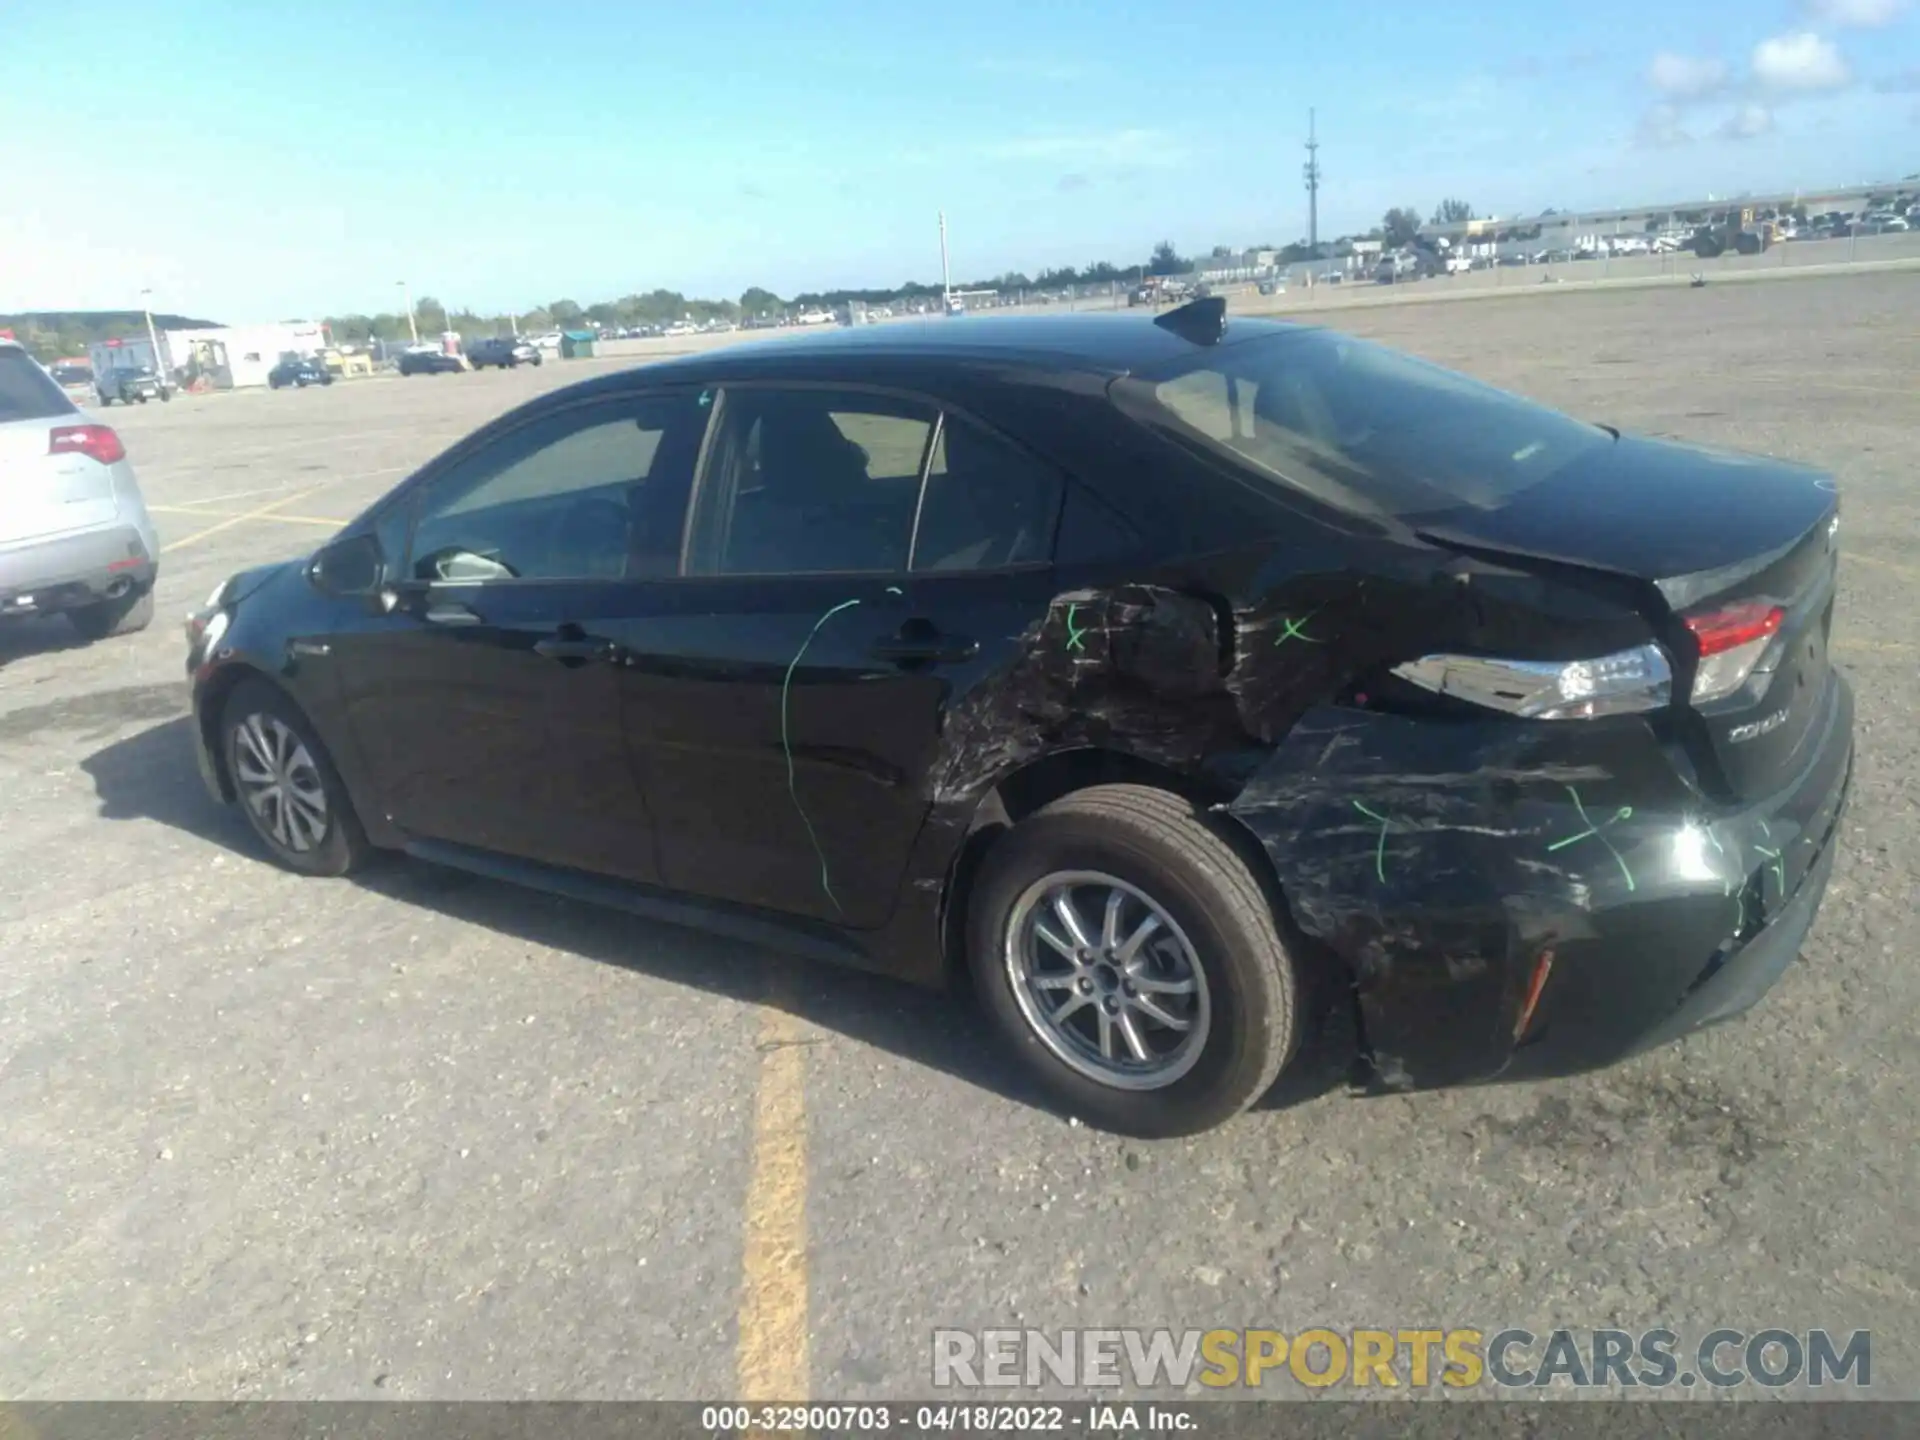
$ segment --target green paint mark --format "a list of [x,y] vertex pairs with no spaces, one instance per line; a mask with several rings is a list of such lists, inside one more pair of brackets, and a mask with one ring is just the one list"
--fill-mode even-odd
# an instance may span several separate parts
[[1076,619],[1078,604],[1070,604],[1066,618],[1066,623],[1069,631],[1066,648],[1070,650],[1085,651],[1084,639],[1086,627],[1077,626]]
[[1773,872],[1778,890],[1783,898],[1785,894],[1784,868],[1781,852],[1767,847],[1755,845],[1757,853],[1768,858],[1770,864],[1766,867]]
[[1375,853],[1377,878],[1381,883],[1385,883],[1384,862],[1384,850],[1389,822],[1387,818],[1373,811],[1359,801],[1353,801],[1354,809],[1380,824]]
[[823,890],[838,912],[844,910],[831,886],[828,862],[813,826],[798,796],[795,764],[789,728],[789,697],[792,678],[813,640],[828,621],[838,614],[859,605],[858,598],[843,601],[820,616],[786,670],[781,691],[781,734],[790,796],[807,832],[820,865]]
[[1286,615],[1280,617],[1284,628],[1274,641],[1276,649],[1290,639],[1297,639],[1309,644],[1320,644],[1325,642],[1305,633],[1304,626],[1312,620],[1324,607],[1318,607],[1297,621]]
[[1625,860],[1603,832],[1605,827],[1630,818],[1633,812],[1631,806],[1623,806],[1605,821],[1597,824],[1589,816],[1575,787],[1570,785],[1566,788],[1582,820],[1588,826],[1585,830],[1547,846],[1548,853],[1554,852],[1589,838],[1597,838],[1613,857],[1621,872],[1629,892],[1636,891],[1635,881]]

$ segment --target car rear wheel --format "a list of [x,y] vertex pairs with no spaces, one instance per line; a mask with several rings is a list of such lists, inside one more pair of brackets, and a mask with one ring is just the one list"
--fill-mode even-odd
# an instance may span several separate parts
[[68,612],[69,622],[83,638],[90,641],[137,632],[148,627],[153,618],[155,605],[152,590],[97,602]]
[[969,902],[968,951],[973,978],[1000,1030],[1067,1113],[1114,1131],[1150,1137],[1185,1135],[1209,1129],[1244,1110],[1268,1090],[1298,1044],[1300,976],[1283,943],[1267,892],[1229,841],[1180,796],[1144,786],[1111,785],[1075,792],[1039,810],[1001,838],[987,855]]
[[247,819],[276,862],[295,872],[317,876],[340,876],[360,866],[371,852],[346,790],[309,721],[287,697],[262,681],[243,681],[228,698],[222,714],[222,748],[229,775]]

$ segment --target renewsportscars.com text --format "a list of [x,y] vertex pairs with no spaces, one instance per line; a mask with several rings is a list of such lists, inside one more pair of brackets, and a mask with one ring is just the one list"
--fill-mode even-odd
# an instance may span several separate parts
[[1078,1388],[1183,1389],[1192,1384],[1218,1389],[1297,1385],[1309,1388],[1579,1388],[1624,1389],[1871,1386],[1871,1332],[1713,1329],[1690,1341],[1671,1329],[1532,1332],[1515,1328],[1490,1331],[1465,1327],[1278,1331],[1269,1329],[1155,1330],[1132,1329],[935,1331],[932,1376],[934,1387],[1031,1389],[1050,1384]]

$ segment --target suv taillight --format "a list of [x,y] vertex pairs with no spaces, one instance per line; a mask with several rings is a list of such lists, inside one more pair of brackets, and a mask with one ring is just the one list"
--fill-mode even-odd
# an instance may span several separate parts
[[1691,697],[1696,704],[1720,699],[1737,691],[1749,678],[1785,619],[1785,609],[1764,600],[1737,603],[1717,610],[1687,616],[1684,621],[1699,645],[1699,657]]
[[83,454],[102,464],[112,464],[124,460],[126,453],[123,443],[112,428],[97,424],[52,427],[49,436],[49,455]]

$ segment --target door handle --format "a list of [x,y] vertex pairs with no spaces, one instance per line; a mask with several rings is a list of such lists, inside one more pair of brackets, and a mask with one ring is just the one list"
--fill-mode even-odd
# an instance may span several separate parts
[[874,642],[869,652],[875,659],[898,665],[962,663],[975,657],[979,650],[978,642],[969,638],[932,632],[913,636],[896,635],[884,637]]
[[589,637],[554,637],[542,638],[533,645],[534,654],[545,658],[565,662],[569,661],[578,662],[614,659],[619,649],[609,640]]

